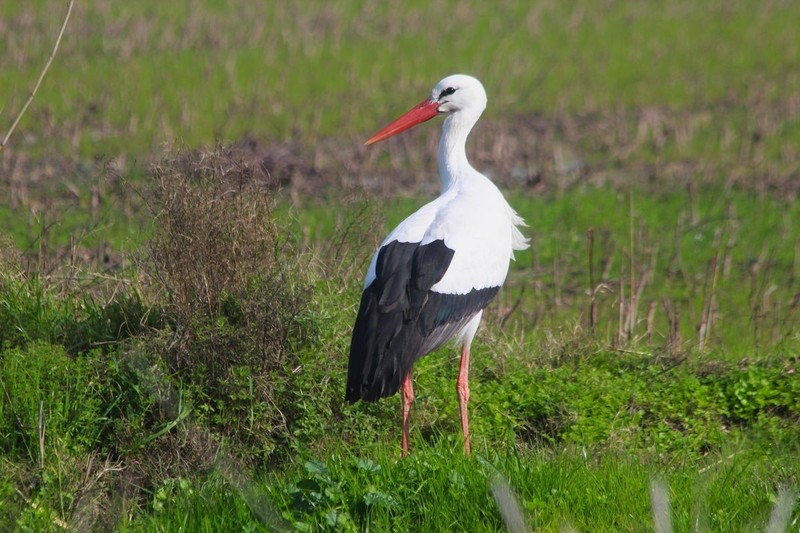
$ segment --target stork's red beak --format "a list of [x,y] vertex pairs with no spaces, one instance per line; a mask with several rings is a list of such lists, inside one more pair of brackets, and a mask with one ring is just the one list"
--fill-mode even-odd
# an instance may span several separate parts
[[439,103],[436,100],[426,99],[403,115],[382,129],[371,138],[365,142],[365,145],[369,145],[391,137],[416,125],[431,119],[437,115]]

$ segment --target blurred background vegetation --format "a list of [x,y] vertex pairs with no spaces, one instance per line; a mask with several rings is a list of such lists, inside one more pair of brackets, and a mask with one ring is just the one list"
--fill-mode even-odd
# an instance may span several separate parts
[[[653,5],[630,2],[503,2],[496,4],[451,1],[409,2],[399,5],[352,1],[272,3],[239,1],[149,2],[96,1],[77,2],[74,18],[50,77],[14,145],[81,158],[123,156],[136,159],[156,153],[162,143],[179,139],[193,147],[254,137],[260,141],[302,140],[305,145],[315,145],[321,137],[360,139],[448,73],[469,72],[483,80],[491,99],[486,119],[497,121],[533,114],[596,114],[653,107],[669,112],[711,110],[718,107],[784,106],[784,119],[796,118],[800,46],[797,31],[800,15],[791,1],[677,2]],[[9,118],[20,107],[52,44],[62,17],[61,5],[47,0],[6,3],[0,35],[0,79],[6,95],[2,112]],[[797,145],[799,132],[788,123],[776,142]]]

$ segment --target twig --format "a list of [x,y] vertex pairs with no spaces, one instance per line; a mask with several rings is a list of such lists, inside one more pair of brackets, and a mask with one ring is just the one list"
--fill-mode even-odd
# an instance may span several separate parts
[[711,469],[723,463],[728,460],[732,459],[743,452],[741,451],[737,451],[724,458],[720,459],[709,465],[703,467],[698,470],[698,474],[702,474]]
[[521,289],[518,296],[508,311],[501,320],[501,328],[504,328],[507,322],[515,311],[519,308],[525,293],[526,285],[522,285]]
[[32,102],[38,89],[56,54],[67,25],[75,0],[70,0],[68,5],[66,14],[52,51],[40,74],[38,79],[27,100],[23,106],[3,140],[0,144],[0,153],[2,151],[27,109]]
[[648,352],[629,349],[619,348],[612,348],[612,350],[620,353],[627,354],[643,356],[651,356],[652,354]]

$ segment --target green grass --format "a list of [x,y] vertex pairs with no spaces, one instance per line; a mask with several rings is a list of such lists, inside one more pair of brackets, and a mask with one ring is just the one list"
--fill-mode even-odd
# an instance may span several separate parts
[[[421,448],[409,460],[399,461],[393,456],[379,455],[369,459],[344,450],[324,462],[314,460],[297,464],[286,474],[270,479],[251,480],[246,490],[275,502],[276,506],[263,513],[265,520],[261,524],[244,504],[242,495],[219,474],[198,485],[182,480],[159,489],[153,497],[154,512],[137,525],[120,528],[124,530],[213,531],[221,527],[256,531],[277,529],[288,523],[298,531],[428,530],[502,531],[503,521],[489,488],[499,479],[505,480],[512,488],[530,526],[542,531],[559,531],[568,526],[580,530],[647,530],[652,521],[648,485],[656,479],[668,487],[675,530],[687,530],[699,524],[711,530],[764,530],[777,493],[776,484],[765,479],[778,480],[797,475],[796,464],[759,464],[744,453],[733,453],[722,459],[668,465],[648,464],[616,456],[544,455],[509,453],[478,454],[471,461],[464,458],[461,450],[439,445]],[[167,508],[160,503],[167,497],[174,503]],[[731,506],[731,501],[744,502],[743,506]]]

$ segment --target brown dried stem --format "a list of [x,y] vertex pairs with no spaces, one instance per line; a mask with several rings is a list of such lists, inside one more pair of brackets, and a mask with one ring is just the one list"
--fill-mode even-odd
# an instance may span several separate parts
[[72,11],[75,0],[70,0],[68,4],[67,11],[63,22],[52,51],[39,76],[28,98],[0,144],[0,153],[9,140],[25,112],[32,102],[41,84],[44,77],[57,53],[58,49]]

